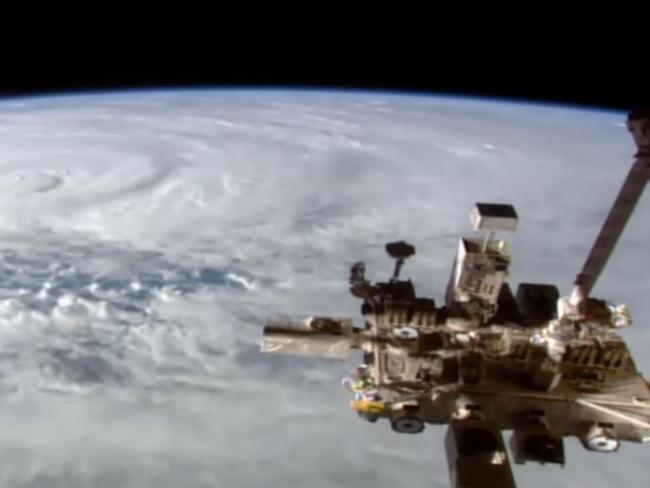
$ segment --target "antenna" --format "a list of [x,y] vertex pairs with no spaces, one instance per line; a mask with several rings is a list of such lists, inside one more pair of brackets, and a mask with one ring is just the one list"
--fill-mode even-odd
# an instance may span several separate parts
[[364,262],[355,262],[350,269],[350,278],[349,276],[350,291],[355,297],[363,299],[368,299],[377,294],[378,289],[367,281],[365,274],[366,269]]
[[404,261],[415,254],[416,250],[414,246],[409,244],[404,241],[395,242],[386,244],[385,248],[390,257],[397,260],[396,261],[393,274],[390,281],[394,282],[398,280]]
[[571,296],[571,304],[577,305],[589,296],[592,289],[603,270],[637,203],[650,177],[650,110],[634,111],[629,114],[627,122],[627,129],[632,133],[637,149],[635,160],[605,221],[596,240],[593,245],[581,270],[574,282],[574,286]]

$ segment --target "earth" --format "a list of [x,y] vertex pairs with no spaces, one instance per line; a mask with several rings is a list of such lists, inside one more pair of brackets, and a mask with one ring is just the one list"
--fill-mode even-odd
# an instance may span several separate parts
[[[372,425],[356,417],[339,382],[360,358],[345,363],[261,355],[259,347],[264,320],[279,315],[327,314],[359,318],[359,303],[347,291],[348,268],[354,261],[365,260],[370,279],[387,278],[392,267],[382,245],[402,238],[416,246],[418,254],[406,264],[403,275],[412,277],[419,295],[442,301],[459,234],[472,234],[467,216],[476,201],[514,204],[521,218],[519,230],[511,237],[513,260],[510,282],[551,282],[567,293],[631,164],[635,148],[622,113],[498,101],[382,93],[209,90],[204,91],[132,92],[3,100],[0,111],[0,487],[340,487],[449,486],[442,427],[428,427],[422,435],[397,435],[384,421]],[[650,202],[645,195],[593,294],[629,306],[636,325],[623,332],[640,369],[650,372],[648,223]],[[520,486],[646,487],[648,450],[643,445],[625,444],[616,455],[587,453],[575,439],[567,439],[567,467],[529,465],[513,467]]]

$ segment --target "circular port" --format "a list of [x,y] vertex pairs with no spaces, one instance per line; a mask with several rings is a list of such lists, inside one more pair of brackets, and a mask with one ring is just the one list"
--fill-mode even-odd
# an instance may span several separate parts
[[408,341],[418,339],[419,334],[416,328],[410,327],[397,327],[392,330],[392,334],[398,339]]
[[424,422],[415,416],[416,415],[405,411],[400,411],[392,415],[391,424],[393,430],[400,433],[414,434],[422,432],[425,427]]
[[585,448],[591,451],[606,453],[614,452],[618,450],[620,446],[620,442],[614,433],[611,429],[598,426],[593,426],[582,440]]

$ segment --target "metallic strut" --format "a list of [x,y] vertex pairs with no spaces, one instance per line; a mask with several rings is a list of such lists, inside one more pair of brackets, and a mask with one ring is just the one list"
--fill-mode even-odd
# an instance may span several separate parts
[[635,417],[621,412],[614,409],[597,404],[601,402],[593,402],[583,399],[575,399],[576,403],[584,406],[618,418],[643,429],[650,429],[650,423],[646,422]]
[[628,116],[627,127],[632,134],[638,150],[635,156],[635,161],[631,168],[591,250],[585,262],[581,271],[577,276],[574,283],[580,295],[587,297],[601,274],[641,195],[650,176],[650,113],[644,112],[633,112]]

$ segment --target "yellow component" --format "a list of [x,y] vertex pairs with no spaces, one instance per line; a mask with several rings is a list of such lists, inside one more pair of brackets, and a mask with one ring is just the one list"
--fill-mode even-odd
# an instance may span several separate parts
[[389,412],[389,406],[384,402],[380,401],[358,400],[353,400],[351,403],[352,408],[356,411],[361,413],[370,414],[381,415]]
[[365,384],[362,380],[358,380],[353,383],[352,386],[353,391],[363,391],[365,388]]

